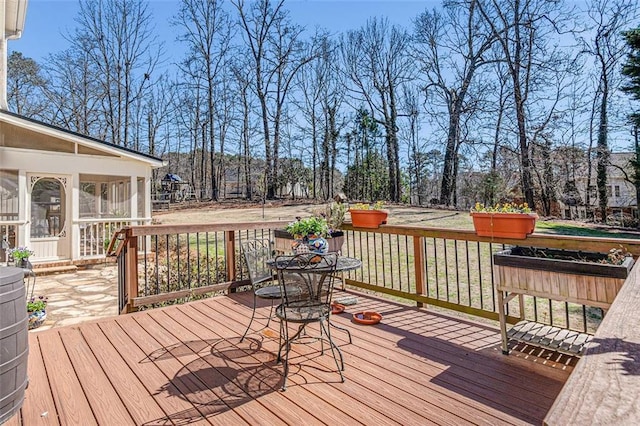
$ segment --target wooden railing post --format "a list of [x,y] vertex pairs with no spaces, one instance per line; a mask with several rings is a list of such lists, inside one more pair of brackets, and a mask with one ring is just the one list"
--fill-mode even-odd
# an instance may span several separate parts
[[[425,254],[423,241],[423,237],[417,236],[413,236],[414,262],[416,293],[418,295],[425,295],[425,279],[426,271],[424,266],[425,262]],[[416,302],[417,307],[424,307],[424,302]]]
[[225,257],[226,269],[227,281],[236,281],[236,256],[235,231],[231,230],[225,232]]
[[138,238],[132,235],[132,229],[129,227],[126,231],[126,269],[125,273],[127,278],[127,284],[128,288],[127,293],[128,298],[127,303],[127,312],[130,313],[135,311],[136,309],[133,302],[134,298],[138,297]]

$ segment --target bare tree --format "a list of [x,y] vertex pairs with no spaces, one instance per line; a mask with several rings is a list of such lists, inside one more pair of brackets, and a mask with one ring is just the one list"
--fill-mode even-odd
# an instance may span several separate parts
[[[81,49],[71,48],[51,56],[46,64],[46,70],[50,83],[46,92],[46,96],[49,107],[49,121],[55,124],[73,131],[102,139],[106,139],[106,127],[103,119],[102,106],[103,95],[102,87],[94,77],[93,63],[88,53],[88,49]],[[76,40],[77,46],[81,45],[82,40]]]
[[[477,71],[483,66],[490,62],[487,52],[496,41],[497,37],[486,25],[477,10],[478,0],[446,2],[442,11],[425,11],[414,20],[415,58],[420,67],[425,83],[424,89],[435,103],[442,102],[448,115],[447,136],[440,194],[440,204],[449,205],[455,204],[455,187],[457,179],[456,175],[459,146],[461,142],[460,133],[460,122],[463,114],[473,114],[477,112],[477,99],[470,93]],[[439,115],[440,111],[436,111],[434,115]]]
[[42,115],[46,108],[42,94],[46,90],[47,82],[38,63],[34,60],[23,56],[21,52],[13,51],[7,60],[7,99],[9,109],[19,114],[31,117],[38,117]]
[[159,143],[160,138],[168,138],[169,136],[166,131],[162,131],[168,122],[170,117],[175,114],[175,104],[171,101],[174,96],[176,89],[175,85],[168,80],[167,76],[162,76],[143,100],[143,104],[140,109],[142,113],[140,122],[141,134],[145,136],[145,148],[142,150],[154,156],[160,156],[165,153],[164,146]]
[[232,70],[238,92],[240,99],[236,105],[239,112],[239,145],[238,152],[241,159],[239,163],[238,180],[242,175],[245,197],[249,200],[253,199],[255,182],[253,180],[254,151],[251,143],[255,130],[251,119],[254,106],[254,99],[251,95],[251,78],[252,72],[240,54],[237,61],[232,64]]
[[594,34],[591,40],[583,39],[584,50],[594,57],[597,76],[597,87],[594,98],[594,116],[597,116],[596,171],[596,179],[598,195],[598,202],[601,220],[606,223],[608,201],[607,186],[607,168],[609,164],[609,146],[608,139],[610,115],[609,111],[612,94],[621,82],[620,69],[620,62],[626,52],[622,32],[636,16],[638,9],[637,1],[631,0],[592,0],[589,5],[587,13],[588,17],[587,28],[593,28]]
[[384,127],[388,167],[389,199],[396,202],[401,200],[401,181],[399,155],[398,126],[400,89],[404,83],[412,80],[414,71],[413,62],[408,54],[411,40],[407,31],[397,26],[390,26],[388,20],[380,18],[372,18],[360,29],[347,32],[342,41],[342,54],[345,71],[352,85],[348,86],[357,102],[365,102],[373,113],[373,119]]
[[537,72],[543,70],[548,66],[553,47],[548,46],[561,21],[557,15],[561,12],[556,3],[543,0],[482,0],[477,2],[477,8],[499,43],[501,52],[497,59],[505,61],[510,79],[517,126],[517,137],[521,168],[521,186],[525,202],[535,209],[535,195],[533,179],[533,167],[529,134],[528,107],[533,104],[532,92],[544,88],[544,81],[538,77]]
[[[205,137],[209,141],[208,145],[211,186],[211,199],[218,200],[220,191],[219,184],[221,173],[216,167],[216,150],[221,154],[218,158],[223,158],[223,149],[224,139],[219,139],[221,146],[219,151],[216,146],[216,135],[219,129],[218,125],[219,111],[216,100],[226,100],[224,84],[226,80],[223,76],[227,68],[228,54],[233,33],[233,24],[228,14],[222,6],[222,2],[217,0],[182,0],[179,11],[173,23],[185,32],[178,38],[187,44],[188,50],[186,64],[180,67],[186,75],[191,86],[195,82],[200,82],[204,85],[203,90],[206,97],[202,113],[207,124]],[[221,111],[228,111],[225,107]],[[219,136],[224,137],[224,133]]]
[[407,145],[407,157],[409,160],[408,170],[409,178],[409,191],[408,198],[411,203],[416,203],[419,205],[424,205],[428,202],[427,195],[427,178],[426,173],[427,159],[420,140],[421,121],[420,123],[420,87],[407,85],[403,88],[402,107],[408,114],[408,128],[405,129],[405,137],[409,142]]
[[313,59],[314,55],[307,52],[301,38],[303,28],[291,23],[287,12],[283,9],[284,0],[278,1],[275,5],[269,0],[262,0],[246,5],[244,0],[231,1],[238,11],[242,36],[252,62],[251,67],[254,72],[253,89],[259,101],[265,149],[266,185],[266,197],[270,199],[275,197],[276,189],[282,121],[293,80],[299,70]]
[[314,174],[314,182],[312,190],[312,198],[330,199],[333,195],[333,185],[332,180],[335,170],[335,164],[339,132],[337,119],[344,96],[342,77],[337,68],[337,45],[324,33],[318,33],[314,38],[313,44],[317,46],[318,58],[300,71],[297,76],[296,81],[300,96],[293,102],[299,107],[305,118],[307,127],[302,128],[303,132],[308,130],[311,140],[311,147],[312,167]]
[[71,39],[76,50],[89,48],[88,52],[91,59],[91,67],[94,72],[93,77],[102,87],[102,109],[107,128],[107,139],[114,143],[128,147],[130,143],[129,133],[132,123],[132,107],[136,101],[151,84],[151,76],[160,58],[160,47],[155,45],[152,30],[151,15],[147,9],[147,1],[131,0],[81,0],[77,21],[79,25],[77,32]]

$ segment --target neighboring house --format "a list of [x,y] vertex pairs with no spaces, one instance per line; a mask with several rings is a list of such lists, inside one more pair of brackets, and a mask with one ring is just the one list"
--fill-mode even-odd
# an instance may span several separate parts
[[[610,164],[607,168],[607,188],[609,216],[614,218],[620,216],[633,217],[637,216],[637,204],[635,187],[625,178],[631,176],[632,168],[630,162],[636,154],[629,152],[623,153],[610,153]],[[599,208],[597,189],[595,185],[596,179],[596,167],[594,163],[592,173],[591,186],[587,188],[587,178],[586,173],[580,173],[581,177],[575,180],[575,197],[563,197],[561,193],[559,198],[563,219],[588,219],[591,213]],[[590,190],[590,205],[586,206],[586,198],[587,190]]]
[[[7,111],[6,92],[6,39],[20,37],[24,23],[26,0],[0,0],[0,8],[5,12],[4,27],[5,39],[1,41],[0,88],[0,238],[10,246],[26,246],[35,252],[32,262],[77,262],[85,259],[103,257],[106,245],[113,231],[127,224],[143,224],[151,222],[151,184],[152,170],[164,164],[160,159],[27,118]],[[6,260],[6,251],[0,248],[0,263]]]

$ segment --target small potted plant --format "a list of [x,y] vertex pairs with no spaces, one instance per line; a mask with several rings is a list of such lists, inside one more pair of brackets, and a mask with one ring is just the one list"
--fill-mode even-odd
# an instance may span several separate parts
[[327,240],[329,247],[328,252],[341,252],[344,241],[344,232],[342,231],[342,227],[345,217],[347,209],[346,203],[336,202],[332,202],[326,206],[325,210],[319,213],[318,215],[326,219],[329,229]]
[[35,254],[34,252],[26,247],[16,247],[8,250],[9,254],[15,262],[16,266],[25,268],[29,266],[29,257]]
[[365,228],[378,228],[381,224],[385,224],[389,213],[384,208],[384,201],[378,201],[372,205],[365,203],[357,203],[350,207],[349,211],[351,215],[352,224],[354,227]]
[[289,223],[285,229],[286,231],[297,239],[302,239],[314,236],[325,237],[329,231],[328,223],[325,218],[314,216],[306,218],[296,218],[296,221]]
[[296,221],[289,223],[285,229],[295,239],[293,247],[294,251],[298,252],[311,251],[323,253],[328,251],[328,245],[325,239],[329,232],[329,227],[326,219],[322,217],[314,216],[306,218],[296,218]]
[[478,236],[519,239],[524,239],[535,230],[535,223],[538,216],[530,209],[527,203],[520,204],[510,203],[497,204],[494,206],[486,206],[481,203],[476,203],[470,213],[473,219],[474,228]]
[[28,317],[28,329],[34,329],[42,325],[46,319],[46,315],[47,298],[43,296],[38,296],[37,298],[33,297],[28,300],[26,305],[27,309]]
[[344,241],[344,233],[341,229],[347,209],[346,203],[333,202],[313,212],[313,216],[306,218],[297,217],[295,222],[291,222],[284,230],[274,229],[275,245],[275,250],[282,252],[288,252],[292,246],[298,245],[296,240],[303,241],[307,244],[310,237],[316,236],[317,237],[325,238],[328,245],[328,252],[340,252]]

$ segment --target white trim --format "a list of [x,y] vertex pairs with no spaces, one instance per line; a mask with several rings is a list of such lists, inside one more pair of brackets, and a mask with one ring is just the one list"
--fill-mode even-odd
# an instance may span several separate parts
[[0,120],[6,123],[11,124],[30,131],[73,142],[79,145],[86,146],[110,154],[132,159],[146,163],[153,167],[162,167],[165,161],[159,160],[155,160],[136,153],[127,151],[114,146],[110,146],[87,139],[87,138],[41,124],[35,123],[7,114],[3,111],[0,111]]

